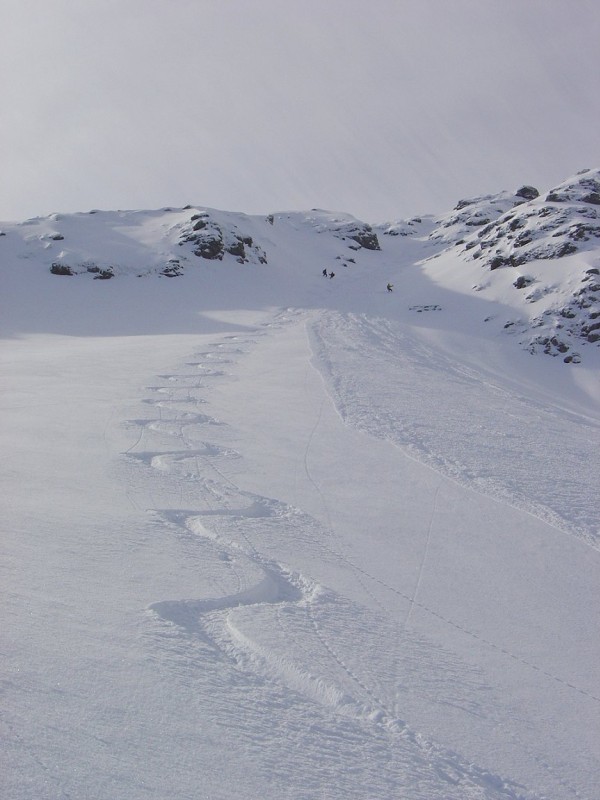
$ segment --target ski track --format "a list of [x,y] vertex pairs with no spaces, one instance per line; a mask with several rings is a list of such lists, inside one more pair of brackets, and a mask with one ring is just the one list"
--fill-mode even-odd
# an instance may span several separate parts
[[432,511],[427,531],[423,554],[419,568],[414,590],[404,624],[408,625],[410,622],[411,615],[416,603],[429,550],[431,538],[431,534],[437,506],[437,503],[441,482],[435,491],[432,503]]
[[[431,703],[456,708],[510,731],[491,698],[475,700],[490,693],[477,670],[407,627],[415,606],[508,658],[598,702],[597,698],[460,625],[417,600],[427,554],[427,540],[412,596],[356,565],[331,524],[327,530],[306,513],[273,499],[243,492],[231,477],[231,464],[244,456],[226,445],[228,425],[202,410],[214,381],[234,380],[235,364],[265,335],[275,335],[279,327],[303,320],[303,314],[288,309],[249,338],[224,337],[185,363],[184,371],[161,375],[144,401],[157,416],[128,421],[140,431],[124,455],[144,470],[146,484],[160,484],[150,497],[169,498],[168,506],[155,504],[155,529],[178,537],[192,551],[211,552],[222,573],[211,578],[217,592],[214,597],[157,600],[148,608],[157,625],[149,636],[150,645],[169,652],[166,661],[178,673],[192,672],[225,726],[246,727],[261,770],[271,777],[280,797],[363,797],[367,784],[373,797],[390,797],[406,790],[412,798],[455,800],[499,797],[526,800],[542,797],[437,745],[404,722],[402,705],[425,694]],[[391,403],[370,414],[361,388],[344,368],[344,349],[371,359],[403,358],[422,373],[435,367],[436,354],[419,352],[416,346],[398,356],[397,333],[382,322],[330,314],[313,324],[311,337],[343,419],[375,436],[389,438],[443,473],[516,500],[508,484],[485,481],[483,464],[470,466],[431,448],[432,440],[419,426],[432,412],[405,403],[396,414]],[[288,538],[315,557],[349,572],[375,604],[377,613],[339,595],[273,557],[282,538]],[[319,775],[298,774],[292,751],[301,742],[307,760],[319,758]],[[582,796],[537,756],[523,748],[572,797]],[[305,448],[304,471],[319,493],[308,466],[308,454],[321,418],[320,410]],[[406,601],[405,625],[384,599],[386,595]],[[217,699],[219,680],[231,683],[231,706]],[[407,396],[407,386],[396,386],[377,395],[395,400]],[[455,446],[462,431],[459,419],[450,431],[448,451]],[[305,730],[318,730],[319,752],[307,740]],[[265,733],[264,714],[274,715],[274,731]],[[455,372],[457,382],[474,381],[468,374]],[[357,651],[372,653],[368,662],[356,657]],[[353,777],[360,765],[364,773],[358,783]],[[498,403],[506,403],[501,390],[497,390]],[[540,413],[523,402],[523,411]],[[194,505],[182,505],[191,496]]]
[[[457,362],[404,334],[398,325],[388,320],[334,312],[322,315],[312,327],[313,345],[336,406],[345,422],[377,438],[386,439],[456,482],[520,508],[600,549],[595,488],[600,476],[588,467],[594,463],[599,430],[593,422],[575,414],[557,413],[550,404],[542,405],[487,380],[481,373]],[[561,468],[558,475],[547,454],[561,452]],[[357,360],[364,366],[364,372],[356,368]],[[412,391],[418,377],[419,393]],[[535,432],[545,430],[543,441]],[[573,442],[565,452],[564,442]]]

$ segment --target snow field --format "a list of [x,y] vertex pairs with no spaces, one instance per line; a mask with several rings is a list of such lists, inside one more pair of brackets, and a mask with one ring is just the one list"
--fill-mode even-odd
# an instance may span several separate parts
[[[467,767],[458,756],[413,731],[405,719],[407,710],[443,740],[454,741],[458,731],[483,758],[516,760],[527,752],[528,770],[541,772],[543,782],[560,786],[566,781],[536,754],[536,738],[526,733],[536,712],[531,704],[525,715],[496,697],[489,707],[479,699],[493,688],[502,697],[508,684],[513,695],[525,681],[522,703],[526,705],[538,672],[543,682],[578,694],[583,702],[573,702],[579,716],[587,698],[598,703],[582,670],[580,687],[561,676],[576,666],[568,659],[540,667],[556,629],[528,641],[538,618],[550,612],[564,631],[572,629],[575,648],[584,631],[569,620],[580,599],[581,585],[565,608],[565,597],[539,596],[540,584],[532,592],[530,568],[516,571],[514,548],[519,547],[517,534],[499,547],[500,553],[486,565],[478,555],[479,548],[489,556],[490,540],[503,534],[507,518],[523,518],[517,510],[505,510],[501,525],[494,517],[495,501],[474,501],[475,509],[465,512],[465,491],[425,468],[429,480],[411,478],[418,498],[408,505],[392,469],[386,482],[383,464],[407,459],[386,441],[379,446],[361,433],[348,454],[330,429],[341,425],[328,397],[315,398],[313,393],[321,382],[313,368],[304,326],[313,322],[295,313],[268,326],[279,334],[243,344],[227,340],[206,354],[207,361],[227,362],[238,380],[216,378],[203,407],[216,405],[226,417],[237,410],[235,432],[229,424],[211,429],[218,442],[200,452],[188,441],[191,469],[177,449],[170,468],[178,480],[198,480],[202,474],[198,457],[211,477],[201,494],[208,492],[208,511],[182,516],[184,528],[224,547],[221,564],[241,566],[247,583],[237,577],[235,590],[223,598],[174,601],[151,606],[177,624],[177,607],[186,620],[215,612],[202,631],[238,664],[346,717],[374,722],[391,735],[407,737],[416,748],[408,760],[419,761],[421,745],[441,763],[452,762],[459,792],[496,791],[522,796],[508,778],[482,778],[490,769]],[[401,566],[389,531],[398,530],[405,557],[411,552],[405,536],[419,530],[412,565]],[[262,378],[251,394],[253,401],[240,408],[235,385],[258,373]],[[478,598],[504,597],[482,623]],[[178,408],[189,387],[179,389],[170,376],[168,393]],[[301,575],[317,576],[318,595],[308,600],[305,588],[312,580]],[[485,520],[490,527],[484,547],[474,519]],[[266,481],[279,500],[253,494]],[[297,616],[295,604],[303,608],[304,628],[288,627]],[[400,786],[406,777],[400,764],[388,780]],[[403,478],[416,470],[412,448]],[[303,643],[296,658],[290,658],[290,642]],[[574,543],[575,560],[582,559],[587,549]],[[473,651],[477,652],[474,683],[464,677],[473,671]],[[566,583],[560,568],[550,586]],[[379,438],[390,438],[388,426],[378,428]],[[558,569],[549,557],[542,572]],[[461,543],[462,526],[474,533]],[[548,528],[541,523],[538,538],[549,536]],[[301,573],[289,573],[289,563],[300,566]],[[527,555],[530,559],[537,548],[529,541]],[[488,743],[482,750],[472,732]],[[375,372],[382,366],[368,353]],[[473,715],[485,717],[485,723],[473,723]],[[428,632],[414,640],[413,629]],[[456,584],[457,574],[462,582],[457,598]],[[465,713],[472,731],[465,732]],[[349,474],[340,470],[340,456]],[[402,675],[404,690],[395,683]],[[442,796],[452,796],[446,784]],[[326,337],[330,349],[336,340]]]
[[[49,279],[28,294],[27,268],[18,291],[44,313],[19,321],[19,305],[9,309],[0,357],[6,384],[0,404],[5,450],[0,485],[5,500],[3,550],[4,669],[3,768],[9,800],[230,798],[472,800],[594,800],[597,783],[600,686],[597,499],[597,378],[587,366],[554,388],[555,367],[515,365],[471,313],[455,332],[447,309],[473,306],[413,264],[419,247],[405,253],[399,243],[383,265],[364,252],[359,270],[341,267],[334,282],[320,278],[321,264],[338,253],[338,242],[319,248],[304,228],[303,216],[288,215],[290,230],[273,243],[276,267],[256,274],[233,265],[212,265],[177,282],[124,278],[117,288]],[[159,230],[144,220],[149,246],[160,240]],[[439,305],[440,311],[416,313],[414,306]],[[393,297],[386,296],[384,277],[396,285]]]

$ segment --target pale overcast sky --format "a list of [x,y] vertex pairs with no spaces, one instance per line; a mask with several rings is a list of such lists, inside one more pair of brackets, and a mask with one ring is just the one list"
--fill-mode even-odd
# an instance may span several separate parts
[[0,219],[15,220],[51,213],[105,209],[144,209],[191,204],[256,213],[317,207],[348,212],[371,222],[448,210],[461,198],[531,184],[547,189],[585,167],[600,167],[600,0],[203,0],[1,0],[0,51]]

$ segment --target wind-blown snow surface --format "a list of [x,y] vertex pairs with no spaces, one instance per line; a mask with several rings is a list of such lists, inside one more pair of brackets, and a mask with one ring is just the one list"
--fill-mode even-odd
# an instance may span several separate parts
[[[29,255],[12,242],[18,228],[7,226],[2,277],[3,466],[0,476],[4,508],[2,599],[2,795],[10,800],[250,798],[583,799],[597,798],[600,690],[598,485],[599,379],[598,347],[587,345],[580,364],[529,352],[485,320],[505,313],[511,293],[471,293],[473,267],[451,252],[439,256],[428,236],[379,236],[381,252],[358,246],[344,215],[282,214],[268,220],[213,214],[216,219],[245,227],[247,264],[228,253],[221,261],[194,258],[181,277],[137,276],[148,263],[172,264],[192,241],[173,252],[191,210],[110,217],[119,236],[127,224],[128,267],[109,280],[52,275],[31,240]],[[79,246],[80,262],[100,255],[92,227]],[[115,236],[102,250],[105,269],[124,253]],[[51,248],[67,245],[76,221],[66,218],[64,240],[44,239]],[[593,256],[567,268],[591,268]]]

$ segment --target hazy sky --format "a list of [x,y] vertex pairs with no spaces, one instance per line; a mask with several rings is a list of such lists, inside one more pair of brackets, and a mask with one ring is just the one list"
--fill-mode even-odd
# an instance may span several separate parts
[[316,207],[345,211],[372,222],[450,209],[459,198],[532,184],[546,190],[582,168],[600,166],[600,8],[599,0],[209,0],[0,0],[0,219],[15,220],[60,211],[198,205],[256,213]]

